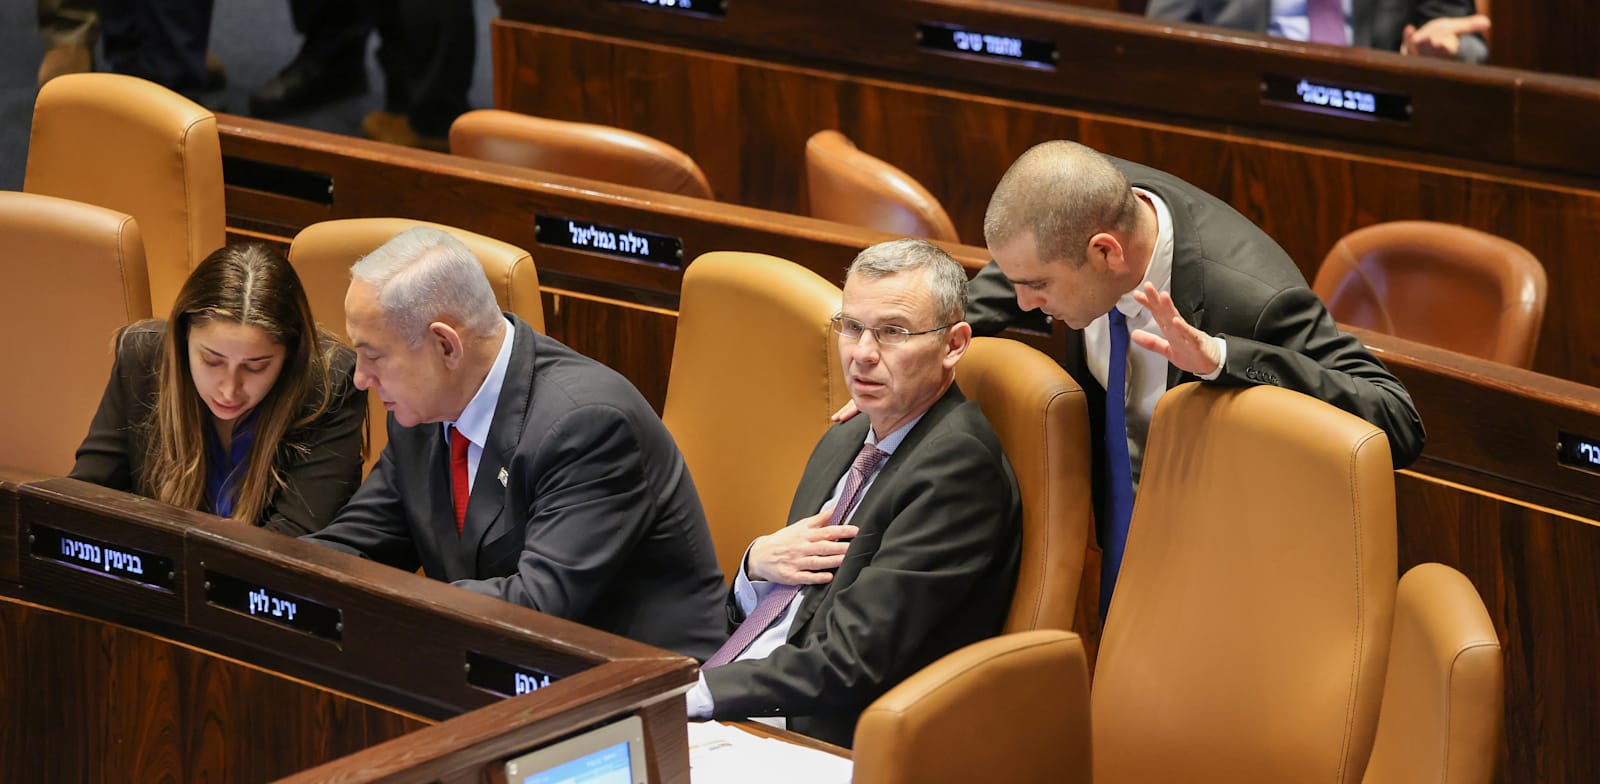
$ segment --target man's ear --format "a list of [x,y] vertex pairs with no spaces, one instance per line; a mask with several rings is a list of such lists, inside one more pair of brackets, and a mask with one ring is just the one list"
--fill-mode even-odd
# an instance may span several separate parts
[[972,330],[969,323],[962,321],[951,326],[947,331],[945,344],[947,349],[942,361],[946,369],[953,369],[969,347],[972,339]]
[[1088,243],[1088,254],[1091,262],[1097,262],[1100,267],[1119,274],[1125,271],[1125,260],[1124,247],[1120,241],[1114,234],[1107,232],[1100,232],[1092,236]]
[[429,339],[435,342],[441,353],[441,358],[447,369],[454,370],[458,368],[464,360],[464,344],[459,334],[455,328],[443,322],[432,322],[429,326]]

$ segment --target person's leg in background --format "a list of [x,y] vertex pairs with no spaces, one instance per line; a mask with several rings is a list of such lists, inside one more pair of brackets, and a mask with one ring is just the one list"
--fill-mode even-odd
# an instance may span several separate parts
[[364,94],[368,88],[365,63],[367,42],[373,26],[370,4],[357,0],[289,0],[294,27],[304,38],[301,48],[293,60],[250,97],[250,111],[256,117],[271,118],[310,110],[334,101]]
[[98,3],[93,0],[38,0],[38,28],[47,45],[47,50],[40,64],[37,79],[40,86],[53,77],[67,73],[87,72],[93,69],[93,51],[99,31]]
[[210,86],[206,63],[213,7],[213,0],[101,0],[104,52],[110,71],[148,79],[192,98]]
[[468,110],[467,95],[472,79],[476,44],[474,7],[471,0],[385,0],[375,3],[377,23],[382,42],[378,58],[386,78],[385,110],[367,115],[362,129],[370,139],[443,151],[448,148],[448,128],[455,118]]

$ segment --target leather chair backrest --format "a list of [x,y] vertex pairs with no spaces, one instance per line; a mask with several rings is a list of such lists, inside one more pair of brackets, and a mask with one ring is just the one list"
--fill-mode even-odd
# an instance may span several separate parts
[[685,457],[709,521],[718,560],[726,575],[735,574],[748,543],[789,523],[788,512],[807,459],[830,424],[829,415],[848,400],[834,334],[828,322],[841,303],[841,289],[795,263],[759,254],[717,251],[693,260],[684,274],[678,322],[663,419]]
[[1393,470],[1387,437],[1373,425],[1313,398],[1276,387],[1227,388],[1191,383],[1166,392],[1153,417],[1122,568],[1104,629],[1093,686],[1094,780],[1099,784],[1262,781],[1349,784],[1360,780],[1373,743],[1393,620],[1397,561]]
[[1428,563],[1411,568],[1400,581],[1396,601],[1395,623],[1376,738],[1364,784],[1406,784],[1425,781],[1440,784],[1487,784],[1494,779],[1495,760],[1502,741],[1504,709],[1504,669],[1502,648],[1481,597],[1464,575],[1442,564]]
[[614,127],[536,117],[503,110],[484,109],[467,112],[456,119],[449,130],[450,147],[452,154],[550,172],[707,199],[713,198],[712,188],[700,168],[686,153],[660,140]]
[[1071,630],[1089,533],[1093,526],[1090,439],[1084,393],[1066,371],[1044,354],[1020,342],[1007,339],[976,337],[956,368],[957,383],[968,398],[977,401],[997,433],[1019,481],[1024,518],[1023,541],[1017,587],[1005,630],[1011,632],[1047,628]]
[[858,149],[847,137],[834,130],[822,130],[807,140],[805,153],[810,212],[816,218],[872,228],[897,234],[939,241],[959,242],[956,229],[942,205],[921,184],[899,169]]
[[142,79],[108,73],[82,73],[54,78],[40,89],[35,107],[23,190],[93,204],[131,215],[137,220],[145,242],[152,313],[166,317],[183,283],[196,264],[225,243],[225,203],[219,138],[215,118],[209,110],[169,90]]
[[0,388],[0,465],[51,475],[65,475],[73,466],[75,454],[106,387],[113,361],[113,339],[119,327],[151,316],[144,248],[136,221],[128,215],[92,205],[35,194],[0,191],[0,237],[6,238],[5,261],[0,264],[0,323],[9,338],[3,355],[9,378]]
[[1536,349],[1546,301],[1546,276],[1538,260],[1523,247],[1508,240],[1462,226],[1422,221],[1404,221],[1372,225],[1348,234],[1336,244],[1317,273],[1313,288],[1340,322],[1516,366],[1530,368]]
[[[357,260],[398,234],[416,226],[429,226],[449,232],[469,248],[481,263],[501,308],[519,316],[537,331],[543,332],[545,327],[537,273],[530,253],[516,246],[472,232],[428,222],[396,218],[367,218],[326,221],[308,226],[295,236],[287,256],[302,281],[316,321],[348,342],[343,306],[350,279],[350,268]],[[380,455],[387,439],[387,414],[377,394],[370,394],[369,399],[370,444],[366,468],[370,469]]]
[[881,696],[862,713],[853,741],[854,784],[921,784],[925,782],[1004,782],[1008,784],[1051,784],[1089,781],[1090,759],[1089,682],[1085,652],[1078,635],[1058,630],[1039,630],[1000,636],[974,643],[937,660]]

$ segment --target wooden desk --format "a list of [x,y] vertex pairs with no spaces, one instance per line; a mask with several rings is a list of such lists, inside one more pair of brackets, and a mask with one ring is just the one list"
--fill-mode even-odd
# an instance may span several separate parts
[[[264,781],[289,775],[291,781],[474,782],[505,759],[592,724],[632,713],[644,722],[652,774],[662,781],[688,782],[683,693],[696,679],[692,660],[301,541],[63,478],[26,483],[0,481],[0,541],[18,543],[0,551],[0,721],[0,779],[8,781]],[[519,689],[516,672],[553,677],[531,693],[505,699]],[[331,613],[328,623],[294,625],[323,613]],[[249,592],[227,595],[235,580]]]

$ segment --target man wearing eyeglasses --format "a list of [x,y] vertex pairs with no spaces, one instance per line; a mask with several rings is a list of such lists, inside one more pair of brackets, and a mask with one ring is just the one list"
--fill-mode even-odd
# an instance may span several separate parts
[[790,525],[752,542],[728,600],[731,638],[702,668],[700,683],[688,695],[689,714],[696,718],[776,717],[789,728],[836,744],[850,746],[858,714],[874,699],[939,656],[1000,632],[1015,585],[1021,538],[1021,511],[1016,479],[990,424],[954,383],[954,370],[971,341],[971,328],[965,321],[966,277],[959,263],[926,241],[905,239],[872,246],[856,257],[847,274],[840,313],[832,320],[848,391],[862,415],[829,429],[806,465],[789,514]]

